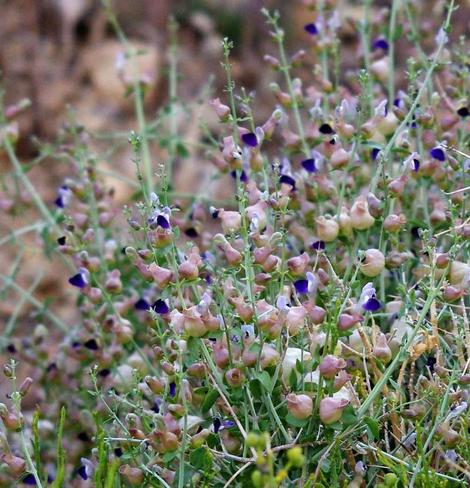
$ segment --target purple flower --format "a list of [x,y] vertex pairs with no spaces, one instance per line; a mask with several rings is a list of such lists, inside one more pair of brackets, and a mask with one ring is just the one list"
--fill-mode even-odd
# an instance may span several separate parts
[[169,313],[169,307],[165,301],[160,299],[158,299],[153,303],[152,307],[155,312],[162,315]]
[[68,282],[72,285],[78,288],[82,289],[86,287],[89,283],[86,275],[84,272],[80,272],[75,275],[70,278],[69,278]]
[[321,134],[328,135],[334,134],[335,132],[331,126],[327,123],[323,123],[319,128],[319,131]]
[[72,198],[72,193],[68,187],[67,185],[63,185],[59,188],[58,193],[58,195],[55,201],[55,205],[59,208],[63,208],[67,206],[70,202],[71,196]]
[[420,161],[418,159],[414,158],[413,158],[412,162],[413,166],[413,169],[415,172],[419,171],[420,165]]
[[150,309],[150,305],[146,299],[141,298],[134,304],[134,308],[137,310],[145,311]]
[[378,148],[372,148],[371,153],[371,157],[374,162],[376,160],[379,153],[380,153],[380,149]]
[[286,174],[280,176],[279,181],[280,184],[287,184],[291,186],[294,191],[296,188],[296,183],[295,179],[288,175],[284,175]]
[[313,242],[311,246],[314,249],[318,251],[326,249],[325,248],[325,242],[321,240],[319,240],[314,242]]
[[307,172],[312,173],[316,172],[317,170],[315,163],[315,159],[314,158],[310,158],[302,161],[301,164],[302,166]]
[[86,471],[86,467],[83,465],[78,468],[77,472],[82,479],[84,480],[88,480],[88,476]]
[[158,226],[162,227],[164,229],[170,229],[170,223],[168,218],[162,214],[159,214],[157,217],[156,221]]
[[297,293],[302,294],[308,293],[309,281],[306,279],[299,279],[294,282],[294,286],[296,290]]
[[174,397],[176,394],[176,384],[175,382],[171,382],[169,386],[169,393],[170,397]]
[[59,245],[65,245],[66,243],[66,236],[62,236],[58,238],[57,241]]
[[461,107],[457,110],[457,114],[462,117],[464,118],[470,115],[470,113],[469,109],[465,106],[462,107]]
[[214,433],[218,433],[221,426],[221,422],[219,418],[217,418],[217,417],[213,419],[213,423]]
[[389,47],[389,45],[387,41],[383,38],[377,38],[373,43],[373,49],[381,49],[385,51],[388,51]]
[[445,161],[445,154],[444,150],[440,147],[436,147],[432,149],[431,148],[430,153],[431,157],[437,160],[442,162]]
[[382,306],[379,300],[378,300],[374,297],[370,297],[363,305],[364,310],[371,312],[374,312],[380,309]]
[[256,134],[252,132],[248,132],[250,133],[246,133],[241,136],[242,141],[248,146],[252,147],[256,147],[258,144],[258,140]]
[[312,35],[316,35],[318,34],[318,30],[315,24],[313,23],[309,23],[304,26],[304,30],[309,34]]

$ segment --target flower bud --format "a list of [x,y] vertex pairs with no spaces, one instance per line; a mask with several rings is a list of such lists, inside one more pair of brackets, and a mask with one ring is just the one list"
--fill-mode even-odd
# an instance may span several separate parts
[[455,287],[451,285],[449,285],[444,288],[442,295],[445,301],[451,302],[455,301],[459,299],[463,296],[465,295],[465,290],[460,289]]
[[216,114],[222,122],[228,120],[228,118],[230,114],[230,108],[226,105],[225,105],[221,102],[220,98],[216,98],[211,101],[210,104],[214,110]]
[[343,399],[331,397],[326,397],[321,400],[320,404],[319,413],[321,421],[325,424],[331,424],[336,422],[340,420],[342,415],[343,410],[349,403],[348,399]]
[[350,215],[352,227],[357,230],[364,230],[370,228],[374,224],[375,220],[369,212],[369,206],[367,201],[365,197],[359,196],[355,201],[350,211]]
[[339,215],[338,220],[341,234],[347,237],[351,236],[353,232],[352,220],[348,212],[347,208],[343,206]]
[[286,399],[287,401],[287,407],[290,414],[296,419],[303,420],[311,416],[313,409],[313,402],[311,398],[307,395],[303,394],[297,395],[292,393],[287,395]]
[[121,274],[119,270],[115,269],[109,273],[107,279],[105,283],[105,289],[110,293],[120,293],[122,290],[122,283],[120,278],[120,274]]
[[371,277],[375,277],[381,273],[385,266],[385,258],[383,254],[377,249],[369,249],[365,251],[363,259],[361,260],[360,269],[362,273],[366,276]]
[[147,376],[143,379],[148,386],[152,393],[157,394],[162,394],[165,390],[165,383],[166,382],[161,379],[151,376]]
[[318,238],[326,242],[330,242],[334,241],[337,237],[339,232],[339,226],[335,219],[326,219],[323,215],[315,219],[316,225],[316,233]]
[[346,362],[343,358],[339,358],[333,355],[326,355],[321,361],[319,367],[320,374],[324,377],[328,379],[333,379],[340,371],[346,367]]

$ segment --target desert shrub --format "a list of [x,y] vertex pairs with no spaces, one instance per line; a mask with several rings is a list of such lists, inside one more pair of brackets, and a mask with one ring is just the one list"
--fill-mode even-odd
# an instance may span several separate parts
[[[287,53],[279,14],[264,11],[276,51],[264,58],[272,74],[273,113],[260,121],[253,112],[256,97],[232,81],[229,39],[223,41],[223,66],[227,81],[227,91],[210,102],[220,122],[217,135],[201,124],[201,147],[222,175],[233,176],[224,202],[215,201],[210,194],[179,195],[173,185],[173,166],[191,154],[178,132],[175,102],[177,95],[177,47],[172,48],[169,104],[156,121],[146,122],[143,107],[146,79],[124,80],[136,107],[139,128],[125,136],[133,150],[136,173],[134,196],[124,207],[115,203],[90,142],[94,136],[70,114],[51,152],[68,164],[70,175],[58,189],[56,203],[44,202],[15,153],[15,115],[28,107],[23,103],[2,109],[2,148],[11,161],[16,185],[28,193],[42,220],[2,238],[2,245],[28,232],[39,232],[45,252],[60,254],[70,271],[62,286],[76,289],[78,322],[64,322],[3,274],[3,285],[42,310],[42,319],[27,341],[11,337],[15,319],[5,331],[3,344],[13,359],[3,366],[11,403],[1,405],[2,487],[22,483],[44,486],[215,486],[342,486],[467,486],[470,474],[468,403],[470,328],[468,319],[469,237],[468,75],[469,61],[463,38],[451,46],[448,38],[457,7],[453,0],[443,7],[441,23],[429,42],[411,2],[393,1],[391,10],[371,19],[366,0],[363,20],[356,25],[363,45],[352,77],[342,72],[341,15],[334,2],[310,2],[304,49]],[[408,58],[405,85],[398,89],[394,44],[405,35],[413,56]],[[137,57],[110,10],[108,18],[120,36],[128,62]],[[160,164],[152,159],[151,145],[154,138],[167,148],[168,159]],[[11,184],[2,202],[4,210],[14,212],[19,198]],[[18,362],[31,364],[33,378],[17,379]],[[37,411],[25,410],[21,403],[34,392],[38,399]]]

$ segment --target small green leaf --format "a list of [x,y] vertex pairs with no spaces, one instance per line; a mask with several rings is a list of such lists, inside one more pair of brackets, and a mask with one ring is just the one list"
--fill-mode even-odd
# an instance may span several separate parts
[[212,389],[207,394],[202,405],[201,409],[204,414],[208,412],[212,407],[219,396],[218,390]]
[[343,412],[342,419],[343,426],[347,427],[355,423],[357,419],[357,416],[355,412],[353,407],[349,404],[344,410]]
[[377,421],[369,417],[364,417],[364,421],[367,427],[367,432],[370,440],[375,440],[379,439],[380,432],[379,427],[379,425]]
[[272,389],[272,381],[270,376],[268,372],[266,371],[262,371],[256,375],[256,377],[261,383],[266,390],[266,391],[270,393]]
[[206,447],[200,447],[191,452],[189,458],[191,465],[197,469],[201,469],[202,470],[207,471],[211,468],[212,464],[212,456]]
[[291,413],[288,413],[286,416],[286,420],[288,424],[294,427],[303,427],[307,425],[309,421],[309,418],[301,420],[296,418],[291,415]]

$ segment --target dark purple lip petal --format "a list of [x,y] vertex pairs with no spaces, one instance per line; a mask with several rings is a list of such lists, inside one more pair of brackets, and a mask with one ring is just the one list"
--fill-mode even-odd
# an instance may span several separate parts
[[62,236],[58,238],[57,241],[59,245],[65,245],[66,243],[66,236]]
[[325,123],[319,127],[319,131],[321,134],[330,135],[335,133],[335,132],[331,126],[329,124]]
[[430,153],[431,157],[432,157],[437,160],[442,162],[445,161],[445,153],[443,149],[439,147],[434,147],[436,148],[431,149]]
[[325,248],[325,242],[320,240],[312,243],[311,247],[316,250],[318,251],[320,250],[324,250]]
[[198,233],[196,229],[192,227],[187,229],[186,228],[185,233],[186,235],[191,238],[196,238],[198,237]]
[[88,475],[87,475],[85,466],[82,465],[77,471],[79,475],[83,480],[87,480],[88,479]]
[[160,299],[157,299],[152,306],[153,310],[157,313],[163,315],[169,313],[169,308],[165,301]]
[[316,172],[317,169],[315,163],[315,159],[311,158],[310,158],[302,161],[301,164],[302,166],[307,172],[312,173]]
[[286,175],[281,175],[279,179],[279,183],[283,184],[287,184],[291,186],[294,190],[296,187],[296,183],[295,179],[290,176]]
[[141,298],[134,304],[134,308],[137,310],[140,310],[145,311],[150,309],[150,304],[145,299]]
[[88,285],[87,281],[82,273],[77,273],[77,274],[73,276],[68,280],[70,284],[78,288],[84,288]]
[[379,153],[380,153],[380,149],[378,148],[372,148],[371,153],[372,160],[374,161],[376,160]]
[[216,433],[217,434],[221,426],[221,422],[219,418],[214,418],[213,421],[214,433]]
[[464,106],[465,107],[461,107],[457,110],[457,114],[462,117],[464,118],[470,115],[470,112],[468,108]]
[[164,229],[169,229],[170,227],[170,223],[169,221],[164,215],[160,214],[157,218],[157,225],[158,225]]
[[258,142],[256,134],[252,132],[248,132],[250,133],[246,133],[241,136],[242,141],[248,146],[252,147],[256,147],[258,144]]
[[415,172],[419,171],[420,165],[420,161],[417,159],[413,159],[413,169]]
[[380,301],[373,297],[371,297],[364,303],[363,307],[366,311],[373,312],[379,310],[382,306],[380,302]]
[[294,282],[294,286],[296,290],[297,293],[302,294],[308,293],[308,287],[309,283],[307,279],[300,279]]
[[225,428],[230,428],[235,426],[235,422],[231,420],[225,420],[222,422],[222,426]]
[[389,45],[387,41],[383,38],[379,38],[375,40],[373,44],[373,49],[381,49],[385,51],[388,51],[389,47]]
[[84,343],[84,345],[87,349],[95,351],[98,350],[99,347],[97,341],[94,339],[90,339]]
[[33,475],[28,473],[22,480],[22,483],[32,486],[37,486],[36,480],[35,479]]
[[316,35],[318,34],[318,30],[315,24],[313,23],[309,23],[304,26],[304,30],[309,34],[312,35]]
[[65,205],[64,204],[63,200],[61,196],[60,196],[54,201],[55,205],[59,208],[64,208]]
[[171,382],[169,386],[169,395],[172,397],[174,397],[176,393],[176,384],[175,382]]

